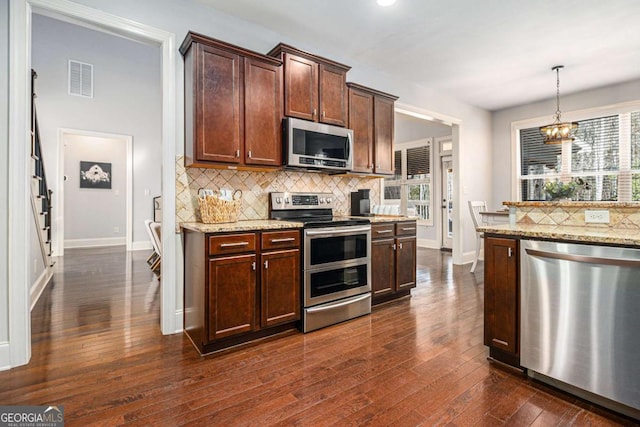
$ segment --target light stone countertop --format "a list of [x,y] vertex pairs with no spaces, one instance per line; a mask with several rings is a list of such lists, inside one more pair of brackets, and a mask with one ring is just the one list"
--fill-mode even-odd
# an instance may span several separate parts
[[205,233],[235,232],[240,231],[258,231],[297,228],[302,228],[304,224],[302,222],[275,220],[247,220],[245,221],[239,221],[232,223],[226,223],[208,224],[196,222],[186,223],[181,223],[180,226],[185,229]]
[[518,224],[514,225],[506,224],[490,225],[478,227],[476,231],[492,234],[525,238],[538,238],[565,241],[608,244],[613,245],[640,246],[640,229],[599,227],[566,226],[556,225],[524,224]]

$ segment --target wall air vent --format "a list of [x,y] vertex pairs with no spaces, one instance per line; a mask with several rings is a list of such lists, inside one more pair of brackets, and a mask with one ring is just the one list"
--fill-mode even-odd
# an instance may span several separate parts
[[93,65],[73,60],[69,60],[69,94],[79,96],[90,98],[93,98]]

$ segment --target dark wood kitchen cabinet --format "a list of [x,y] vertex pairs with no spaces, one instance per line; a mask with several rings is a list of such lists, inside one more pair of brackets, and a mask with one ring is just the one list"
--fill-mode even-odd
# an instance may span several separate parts
[[185,165],[199,167],[247,168],[278,167],[282,164],[281,148],[282,92],[282,64],[278,59],[266,56],[223,42],[190,32],[180,47],[185,63]]
[[281,43],[267,54],[281,59],[284,65],[284,115],[343,127],[347,125],[347,110],[348,106],[346,80],[346,75],[350,67],[340,63],[305,52],[288,45]]
[[267,327],[294,321],[300,319],[300,248],[300,231],[295,231],[262,232],[261,281],[261,327]]
[[484,243],[485,270],[484,275],[484,343],[489,347],[491,357],[499,361],[518,367],[520,362],[519,343],[519,271],[518,240],[506,238],[486,236]]
[[300,230],[263,231],[216,234],[183,229],[184,247],[184,330],[198,350],[203,354],[295,328],[300,316]]
[[372,225],[371,255],[372,259],[372,289],[373,305],[405,296],[410,294],[410,289],[416,287],[416,252],[417,248],[416,233],[416,221],[401,221],[376,224]]
[[393,151],[394,121],[394,104],[398,97],[350,82],[348,86],[348,101],[349,113],[348,127],[354,131],[354,140],[353,171],[357,172],[381,174],[394,174]]

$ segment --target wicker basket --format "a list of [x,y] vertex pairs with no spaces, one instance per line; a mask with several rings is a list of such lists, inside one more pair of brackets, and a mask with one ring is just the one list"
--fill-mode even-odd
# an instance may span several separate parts
[[201,221],[207,224],[237,222],[238,214],[242,206],[242,199],[228,201],[215,196],[211,196],[197,197],[200,210]]

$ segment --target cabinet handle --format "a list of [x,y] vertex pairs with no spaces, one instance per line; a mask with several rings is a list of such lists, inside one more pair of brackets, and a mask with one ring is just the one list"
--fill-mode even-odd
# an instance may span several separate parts
[[325,118],[326,115],[324,110],[322,113],[322,118]]
[[379,230],[375,232],[378,234],[391,233],[394,231],[392,230]]
[[402,230],[405,231],[413,231],[417,229],[414,227],[403,227]]
[[252,153],[250,149],[247,154],[248,158],[252,158]]
[[392,249],[395,251],[397,247],[395,243],[392,245]]
[[248,242],[238,242],[236,243],[226,243],[220,244],[220,248],[226,248],[233,247],[246,246],[250,243]]
[[315,109],[313,109],[312,116],[315,118],[317,114],[317,110]]
[[399,243],[399,249],[403,249],[403,244],[401,243]]
[[493,337],[492,342],[505,346],[509,346],[509,343],[505,341],[494,338]]
[[264,263],[264,268],[267,269],[268,269],[268,261],[267,259]]
[[240,156],[240,150],[238,149],[235,154],[238,159]]
[[508,250],[508,257],[512,257],[513,253],[512,252],[512,248],[509,247]]
[[295,241],[295,238],[294,238],[290,237],[292,238],[288,238],[270,239],[271,244],[272,243],[281,243],[286,242]]
[[256,262],[254,262],[256,261],[252,262],[252,270],[255,271],[256,269]]

